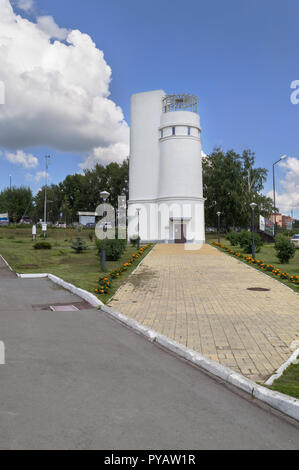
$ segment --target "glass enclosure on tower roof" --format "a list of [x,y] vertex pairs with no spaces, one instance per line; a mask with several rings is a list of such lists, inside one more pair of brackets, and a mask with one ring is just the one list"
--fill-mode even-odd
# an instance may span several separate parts
[[199,99],[197,96],[189,94],[176,94],[172,95],[166,95],[163,99],[163,111],[164,113],[176,111],[189,111],[197,113],[197,106]]

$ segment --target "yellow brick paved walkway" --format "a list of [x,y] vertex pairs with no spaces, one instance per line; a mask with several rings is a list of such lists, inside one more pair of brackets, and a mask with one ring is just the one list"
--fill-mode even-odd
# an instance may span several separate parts
[[[292,291],[271,278],[208,245],[204,245],[200,250],[192,251],[184,250],[184,245],[156,245],[137,270],[119,290],[109,304],[114,309],[214,360],[233,369],[254,380],[263,381],[273,373],[293,352],[290,348],[292,341],[299,340],[299,296]],[[247,287],[263,287],[271,290],[266,292],[247,291]]]

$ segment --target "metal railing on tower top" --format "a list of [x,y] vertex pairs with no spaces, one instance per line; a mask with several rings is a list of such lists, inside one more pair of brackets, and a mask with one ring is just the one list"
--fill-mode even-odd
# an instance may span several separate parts
[[189,94],[176,94],[174,95],[166,95],[163,99],[163,111],[164,113],[183,110],[184,111],[189,111],[197,113],[197,106],[199,99],[197,96]]

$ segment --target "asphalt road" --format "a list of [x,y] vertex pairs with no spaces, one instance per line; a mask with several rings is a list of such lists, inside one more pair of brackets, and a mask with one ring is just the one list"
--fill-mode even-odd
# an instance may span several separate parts
[[0,365],[0,449],[183,449],[299,449],[299,428],[283,417],[279,416],[232,391],[202,372],[148,342],[142,337],[94,309],[71,312],[51,312],[36,305],[75,302],[81,300],[45,279],[24,280],[16,278],[0,266],[0,340],[4,341],[6,348],[6,365]]

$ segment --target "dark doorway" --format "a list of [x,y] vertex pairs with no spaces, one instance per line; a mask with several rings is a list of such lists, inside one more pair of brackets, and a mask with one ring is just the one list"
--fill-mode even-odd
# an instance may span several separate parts
[[185,238],[186,232],[186,224],[182,223],[176,223],[174,227],[174,233],[175,243],[186,243],[186,236]]

